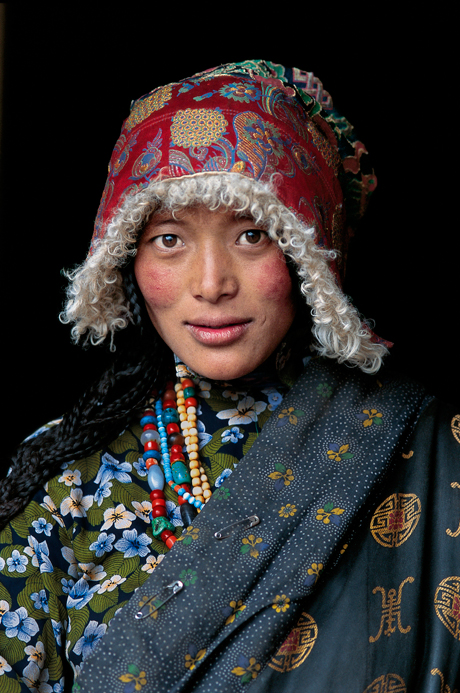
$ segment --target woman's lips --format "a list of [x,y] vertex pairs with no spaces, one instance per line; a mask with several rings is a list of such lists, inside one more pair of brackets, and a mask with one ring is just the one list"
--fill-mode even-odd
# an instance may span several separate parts
[[226,346],[232,344],[243,336],[251,323],[251,320],[240,320],[226,323],[207,325],[209,324],[202,324],[186,323],[186,326],[196,340],[205,345],[214,346]]

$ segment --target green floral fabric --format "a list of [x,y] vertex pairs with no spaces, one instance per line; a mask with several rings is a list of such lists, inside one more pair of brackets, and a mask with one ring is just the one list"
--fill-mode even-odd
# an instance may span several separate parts
[[[62,693],[69,690],[84,661],[105,634],[110,620],[126,604],[136,588],[141,586],[162,560],[167,549],[161,541],[153,537],[149,517],[151,506],[139,423],[134,421],[121,436],[105,449],[87,458],[64,465],[60,474],[50,480],[21,513],[0,533],[0,690],[13,693],[30,690],[46,693]],[[214,491],[218,491],[256,439],[269,416],[280,404],[290,386],[264,374],[250,377],[249,381],[230,384],[214,383],[201,379],[197,382],[200,395],[199,418],[199,439],[200,455]],[[176,528],[176,538],[184,531],[176,494],[166,486],[168,516]],[[187,530],[181,539],[185,545],[195,537]]]

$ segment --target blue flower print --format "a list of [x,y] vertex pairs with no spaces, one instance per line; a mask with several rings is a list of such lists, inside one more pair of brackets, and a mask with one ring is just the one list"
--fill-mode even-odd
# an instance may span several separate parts
[[49,558],[49,548],[46,541],[41,542],[39,543],[35,537],[29,535],[28,540],[30,546],[25,548],[25,552],[32,557],[32,564],[39,567],[41,573],[49,573],[53,572],[53,566]]
[[145,533],[138,536],[137,530],[135,529],[123,531],[123,537],[116,542],[115,547],[117,550],[124,553],[124,558],[130,558],[138,555],[141,557],[145,557],[150,552],[147,547],[153,541]]
[[65,691],[64,686],[65,682],[65,678],[63,676],[58,683],[54,684],[53,689],[53,693],[64,693]]
[[114,478],[122,483],[131,483],[131,476],[126,472],[131,472],[132,468],[131,464],[127,462],[119,462],[108,453],[106,453],[102,456],[101,464],[94,483],[103,485]]
[[43,609],[44,612],[49,613],[49,608],[47,595],[45,589],[41,589],[39,593],[35,592],[30,595],[30,599],[34,602],[34,606],[36,610]]
[[77,655],[81,654],[83,660],[91,654],[98,642],[104,635],[107,628],[107,624],[102,623],[92,620],[86,627],[82,636],[76,643],[73,650]]
[[283,395],[279,392],[273,387],[269,387],[262,390],[263,393],[267,395],[268,401],[268,410],[273,411],[279,406],[283,399]]
[[237,443],[239,439],[243,438],[244,434],[240,433],[239,427],[235,426],[228,430],[224,431],[221,435],[223,444],[229,442],[233,443]]
[[69,580],[62,578],[61,581],[63,592],[69,594],[75,584],[75,581],[71,579]]
[[53,632],[57,645],[61,645],[62,643],[62,637],[64,633],[64,627],[62,623],[54,620],[55,619],[51,619],[52,626]]
[[11,638],[15,637],[24,642],[29,642],[34,635],[40,630],[35,619],[28,617],[28,612],[24,607],[20,607],[14,612],[9,611],[4,614],[2,618],[2,625],[6,628],[5,633],[6,637]]
[[167,519],[175,526],[183,526],[182,517],[180,511],[180,506],[171,501],[166,501]]
[[82,609],[92,598],[94,594],[100,587],[99,583],[90,588],[86,579],[85,578],[81,578],[72,586],[68,592],[67,603],[67,608],[70,609],[74,608],[78,610]]
[[137,462],[134,462],[133,465],[140,477],[144,477],[147,476],[148,472],[146,465],[146,461],[141,457],[140,457]]
[[110,496],[111,492],[112,485],[111,481],[99,486],[94,495],[94,498],[97,503],[99,507],[105,498]]
[[198,438],[199,440],[198,445],[200,450],[212,439],[212,435],[206,433],[205,427],[202,421],[198,420],[197,423]]
[[8,572],[14,572],[23,573],[26,571],[26,567],[29,561],[27,557],[19,553],[19,551],[15,549],[12,553],[11,557],[7,558]]
[[115,534],[112,533],[108,535],[104,532],[99,534],[98,539],[89,546],[90,550],[95,552],[96,557],[100,557],[109,552],[113,550],[113,542],[115,539]]
[[45,533],[46,536],[51,536],[51,532],[53,525],[47,522],[45,518],[40,518],[37,520],[35,520],[31,523],[35,530],[37,534]]
[[215,485],[216,487],[220,487],[229,476],[231,475],[233,470],[232,470],[228,468],[223,470],[223,471],[215,481]]

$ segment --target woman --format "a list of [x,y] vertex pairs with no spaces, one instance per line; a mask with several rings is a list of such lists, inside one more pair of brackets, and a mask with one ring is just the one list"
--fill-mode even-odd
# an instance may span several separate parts
[[418,691],[453,690],[458,672],[460,582],[455,528],[453,463],[458,453],[458,419],[415,384],[393,376],[381,365],[388,346],[371,332],[340,289],[346,262],[347,240],[376,183],[364,147],[313,75],[260,60],[224,66],[158,89],[134,103],[114,150],[88,259],[72,275],[64,322],[73,322],[73,339],[110,343],[115,355],[112,365],[73,411],[22,445],[5,486],[1,559],[2,587],[1,679],[7,690],[70,691],[100,691],[294,691]]

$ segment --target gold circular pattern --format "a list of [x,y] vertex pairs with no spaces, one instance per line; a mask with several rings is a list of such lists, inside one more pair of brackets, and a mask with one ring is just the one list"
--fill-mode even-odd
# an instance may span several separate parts
[[219,111],[210,109],[193,109],[190,108],[177,111],[173,118],[171,129],[171,137],[174,145],[188,148],[192,146],[208,146],[217,141],[221,135],[226,129],[228,124],[224,116]]
[[404,680],[399,675],[390,673],[381,676],[376,679],[367,687],[363,693],[406,693],[407,689]]
[[460,577],[456,576],[451,576],[442,580],[436,590],[434,601],[434,605],[436,614],[443,624],[453,636],[456,639],[460,640]]
[[318,627],[313,617],[308,614],[303,612],[296,625],[268,664],[273,669],[279,672],[283,672],[290,671],[300,666],[310,654],[317,638],[318,632]]
[[147,97],[136,102],[129,116],[126,121],[126,128],[129,131],[149,117],[152,113],[161,109],[171,97],[172,91],[171,85],[167,85],[154,90],[148,97]]
[[453,418],[451,422],[451,427],[452,433],[455,439],[459,444],[460,442],[460,414],[456,414]]
[[374,539],[381,545],[388,548],[397,547],[404,543],[408,539],[415,529],[418,523],[421,513],[421,503],[418,497],[414,494],[404,494],[400,493],[391,495],[378,506],[371,520],[370,527],[371,533]]

